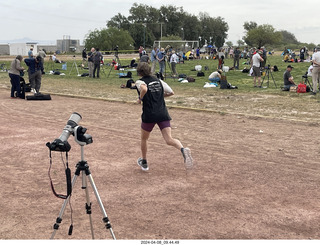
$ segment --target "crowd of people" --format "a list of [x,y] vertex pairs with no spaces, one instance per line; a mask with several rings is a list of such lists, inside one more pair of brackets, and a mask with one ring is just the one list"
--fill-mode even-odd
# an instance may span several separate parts
[[[29,82],[31,86],[31,92],[35,95],[41,95],[40,91],[42,75],[44,74],[44,59],[46,55],[45,51],[41,49],[36,56],[33,53],[33,48],[32,46],[28,52],[28,58],[25,58],[24,61],[28,68],[27,70]],[[20,54],[11,62],[10,68],[8,72],[12,86],[11,87],[11,98],[20,98],[24,99],[24,91],[21,91],[21,83],[20,85],[21,78],[24,74],[25,68],[21,65],[23,58]]]

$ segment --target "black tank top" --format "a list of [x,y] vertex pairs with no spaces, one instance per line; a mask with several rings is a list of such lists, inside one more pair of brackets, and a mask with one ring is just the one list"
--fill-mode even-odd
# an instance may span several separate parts
[[146,123],[157,123],[159,122],[171,120],[171,118],[167,110],[164,98],[164,92],[163,87],[159,79],[155,77],[151,76],[146,76],[140,79],[145,82],[147,86],[147,92],[143,98],[143,112],[141,117],[143,122]]

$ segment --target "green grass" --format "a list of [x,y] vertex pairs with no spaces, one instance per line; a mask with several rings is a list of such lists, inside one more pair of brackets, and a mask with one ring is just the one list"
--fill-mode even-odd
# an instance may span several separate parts
[[[280,87],[283,85],[283,74],[288,64],[283,62],[281,55],[268,56],[267,63],[272,66],[276,65],[280,71],[272,73],[277,87],[276,88],[270,75],[269,83],[268,85],[266,78],[262,86],[269,86],[263,89],[253,88],[253,79],[246,73],[232,70],[226,73],[227,81],[239,89],[229,90],[222,90],[218,88],[203,88],[204,84],[209,81],[208,77],[210,73],[217,69],[218,61],[205,59],[185,61],[185,64],[177,64],[177,70],[179,74],[185,74],[196,79],[195,83],[181,83],[176,79],[168,77],[164,80],[174,89],[175,95],[166,99],[167,105],[188,108],[219,112],[224,115],[230,113],[235,114],[271,117],[318,122],[320,118],[319,112],[319,95],[313,96],[306,94],[300,94],[281,91]],[[43,76],[41,91],[53,94],[65,94],[69,95],[91,97],[129,102],[135,102],[137,98],[137,94],[135,90],[119,88],[121,84],[126,84],[127,78],[120,78],[117,74],[119,72],[106,65],[101,72],[101,79],[93,79],[86,77],[77,77],[77,71],[73,65],[73,58],[62,57],[61,60],[67,60],[67,71],[62,71],[66,76],[51,75],[47,74]],[[297,84],[301,81],[303,76],[311,63],[305,62],[303,63],[291,63],[294,67],[292,74]],[[10,89],[11,85],[7,73],[2,72],[0,75],[0,87]],[[52,69],[61,69],[61,64],[52,64],[47,61],[45,63],[46,72]],[[197,72],[193,70],[196,65],[202,65],[202,69],[205,73],[205,77],[197,77]],[[131,58],[124,58],[120,57],[123,66],[130,64]],[[233,67],[233,59],[225,59],[225,66]],[[242,63],[246,60],[240,60],[240,70],[249,66]],[[77,67],[80,74],[88,72],[88,70]],[[135,81],[139,78],[134,70],[133,75]],[[111,62],[111,58],[105,58],[105,64]],[[10,60],[2,62],[9,66]],[[166,66],[168,76],[170,72],[169,66]],[[78,67],[82,62],[77,60]],[[205,70],[206,65],[210,70]]]

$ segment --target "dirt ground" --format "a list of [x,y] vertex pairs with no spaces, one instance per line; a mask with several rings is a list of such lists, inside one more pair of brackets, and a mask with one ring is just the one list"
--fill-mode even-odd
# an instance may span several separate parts
[[[318,126],[314,124],[276,119],[171,109],[173,136],[181,140],[184,145],[191,148],[197,166],[191,172],[185,170],[181,153],[175,149],[164,144],[158,129],[154,130],[149,141],[149,172],[143,172],[135,163],[140,154],[140,123],[141,105],[129,104],[52,95],[52,101],[39,101],[11,99],[8,90],[0,89],[0,127],[2,143],[0,173],[1,184],[0,239],[49,239],[53,231],[53,226],[64,201],[55,197],[51,191],[48,174],[49,164],[49,151],[45,144],[59,137],[71,114],[76,111],[83,116],[79,124],[88,129],[87,133],[92,135],[93,143],[83,147],[84,159],[88,162],[93,178],[117,239],[297,239],[319,239],[320,207],[319,203],[320,195],[319,189],[320,179]],[[85,209],[86,197],[79,177],[74,186],[71,203],[74,228],[72,237],[67,235],[70,222],[70,206],[66,207],[60,227],[54,239],[91,239],[89,219]],[[88,183],[92,210],[92,219],[96,239],[113,239],[102,221],[103,216],[91,187]],[[52,152],[53,162],[51,173],[57,192],[66,193],[64,168],[60,153]],[[73,176],[76,164],[81,158],[80,147],[71,135],[68,141],[73,146],[69,154],[69,164]]]

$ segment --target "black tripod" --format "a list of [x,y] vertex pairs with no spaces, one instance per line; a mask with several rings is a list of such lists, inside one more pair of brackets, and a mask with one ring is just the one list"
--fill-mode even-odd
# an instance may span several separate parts
[[[74,186],[77,178],[82,173],[82,189],[84,189],[86,193],[86,211],[89,216],[90,222],[92,239],[94,239],[94,235],[93,228],[91,213],[91,204],[88,191],[87,184],[87,180],[86,178],[87,176],[92,187],[98,203],[103,214],[103,219],[102,219],[105,224],[106,229],[109,229],[113,239],[116,240],[115,236],[112,229],[111,224],[108,217],[101,200],[97,189],[92,177],[87,161],[84,160],[84,151],[83,149],[84,145],[91,143],[93,141],[87,140],[79,142],[81,148],[81,159],[76,166],[76,171],[71,183],[72,190]],[[59,215],[56,220],[56,222],[53,226],[54,230],[50,239],[53,239],[59,226],[62,221],[62,217],[64,213],[67,204],[70,198],[70,194],[65,200],[60,211]],[[82,134],[87,137],[91,135],[84,135],[86,130],[83,127]],[[69,234],[70,236],[72,231],[69,230]]]
[[270,68],[270,66],[269,64],[266,70],[265,74],[262,80],[261,87],[262,87],[265,77],[267,76],[267,87],[269,87],[269,79],[270,73],[272,78],[272,79],[276,89],[277,87],[277,86],[274,79],[273,75]]
[[304,77],[304,84],[308,84],[310,86],[310,90],[313,91],[313,87],[310,82],[307,75],[309,73],[307,72],[306,71],[305,75],[302,76],[303,79]]
[[177,74],[173,74],[173,73],[170,61],[169,61],[167,56],[165,56],[165,60],[164,63],[165,61],[164,72],[164,79],[166,79],[167,75],[167,67],[169,68],[171,79],[172,77],[175,81],[176,77],[175,75]]
[[118,55],[118,51],[116,47],[115,51],[116,49],[114,56],[114,58],[112,62],[113,65],[111,65],[108,76],[109,78],[112,68],[113,70],[114,65],[118,63],[118,69],[120,65],[121,67],[121,63]]

